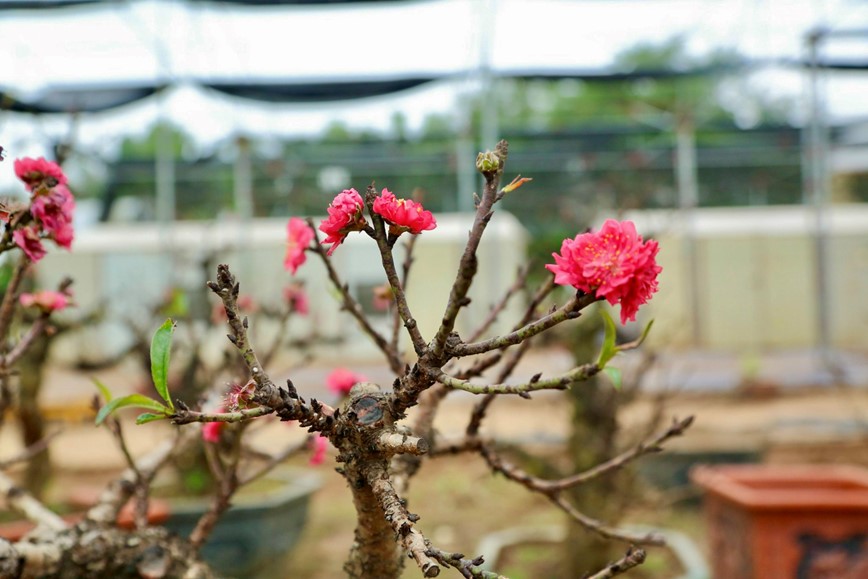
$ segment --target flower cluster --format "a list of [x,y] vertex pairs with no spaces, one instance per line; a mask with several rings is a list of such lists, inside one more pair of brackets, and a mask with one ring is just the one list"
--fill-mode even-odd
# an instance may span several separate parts
[[560,254],[552,253],[556,263],[545,266],[555,274],[555,284],[570,285],[586,293],[593,293],[598,298],[604,298],[612,305],[621,304],[621,322],[633,321],[640,306],[646,303],[658,289],[657,276],[662,269],[655,260],[659,248],[658,243],[652,240],[644,241],[631,221],[620,222],[608,219],[597,233],[589,232],[563,241]]
[[[14,168],[16,175],[31,193],[30,211],[31,221],[17,219],[12,236],[13,240],[32,261],[38,261],[47,254],[41,240],[50,238],[59,246],[69,250],[74,236],[72,222],[75,205],[73,196],[66,186],[67,180],[61,168],[56,164],[43,158],[23,158],[15,161]],[[12,225],[16,215],[3,213],[3,219]]]
[[419,234],[423,231],[432,230],[436,227],[436,221],[431,212],[423,209],[422,205],[412,200],[404,199],[399,199],[387,189],[383,189],[381,195],[374,200],[373,207],[374,212],[382,216],[385,221],[390,224],[390,235],[397,236],[404,232],[409,232],[413,234]]

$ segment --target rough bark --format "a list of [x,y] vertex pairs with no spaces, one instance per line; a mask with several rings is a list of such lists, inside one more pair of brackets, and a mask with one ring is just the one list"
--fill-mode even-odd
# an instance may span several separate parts
[[0,539],[0,577],[7,579],[78,579],[85,577],[92,579],[133,579],[150,578],[209,579],[215,576],[199,558],[188,542],[172,535],[163,528],[154,527],[137,532],[128,532],[90,521],[86,521],[60,531],[38,529],[14,545]]

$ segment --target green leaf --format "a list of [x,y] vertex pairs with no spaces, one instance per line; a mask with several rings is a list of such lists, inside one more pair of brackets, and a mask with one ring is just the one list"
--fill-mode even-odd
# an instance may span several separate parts
[[606,374],[611,381],[615,389],[618,390],[622,387],[622,372],[620,368],[610,367],[606,367],[601,371]]
[[95,385],[98,389],[105,402],[108,403],[113,399],[113,397],[108,387],[96,378],[95,377],[91,379]]
[[158,393],[167,403],[170,409],[175,409],[168,390],[168,371],[170,359],[173,332],[176,324],[171,319],[167,319],[165,323],[155,332],[151,344],[150,353],[152,378],[156,389]]
[[118,409],[131,406],[154,411],[166,416],[172,414],[172,409],[148,397],[141,394],[131,394],[119,398],[115,398],[101,408],[96,417],[95,424],[99,425],[113,412]]
[[601,308],[600,310],[604,323],[604,339],[598,359],[597,364],[600,368],[605,368],[606,364],[617,354],[618,350],[615,342],[616,338],[616,330],[614,321],[606,310]]
[[141,413],[136,419],[136,424],[139,425],[154,421],[167,419],[169,417],[165,414]]

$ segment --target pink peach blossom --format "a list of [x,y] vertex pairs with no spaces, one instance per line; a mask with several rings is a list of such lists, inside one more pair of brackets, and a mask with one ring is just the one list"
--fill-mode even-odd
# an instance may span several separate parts
[[322,464],[325,460],[329,442],[327,438],[319,435],[312,441],[313,452],[308,463],[312,466],[317,466]]
[[[225,422],[207,422],[203,425],[201,433],[203,440],[210,443],[215,444],[220,441],[220,434],[226,424]],[[217,408],[216,413],[223,413],[227,410],[222,406]]]
[[22,293],[19,298],[20,304],[24,307],[36,307],[40,309],[44,312],[60,311],[71,305],[70,296],[66,293],[48,290],[41,290],[33,293]]
[[305,251],[314,237],[314,231],[303,219],[296,217],[291,217],[287,227],[288,235],[287,250],[284,265],[285,269],[291,271],[292,275],[295,275],[298,269],[306,260],[306,255]]
[[319,230],[327,235],[323,242],[332,244],[327,253],[331,255],[344,240],[350,232],[363,230],[367,223],[363,213],[364,203],[358,192],[354,189],[347,189],[338,194],[327,209],[328,217],[319,225]]
[[374,201],[373,211],[382,216],[385,221],[390,224],[390,234],[397,235],[404,232],[409,232],[413,234],[419,234],[423,231],[432,230],[436,227],[436,221],[431,212],[424,209],[421,204],[409,199],[398,199],[387,189],[383,189],[380,196]]
[[292,284],[284,287],[283,292],[284,299],[293,312],[297,313],[300,315],[307,315],[309,312],[309,299],[302,285],[298,284]]
[[360,374],[357,374],[345,368],[335,368],[326,378],[326,383],[329,390],[338,395],[347,395],[353,386],[358,383],[367,381],[366,377]]
[[224,397],[224,406],[231,411],[236,411],[243,408],[248,408],[252,404],[255,393],[256,385],[253,380],[249,380],[246,384],[242,385],[238,384],[232,384],[228,392]]
[[72,195],[65,185],[59,185],[42,193],[37,193],[31,204],[31,213],[42,225],[43,231],[56,241],[59,246],[69,249],[73,238],[72,220],[75,203]]
[[574,239],[563,240],[560,254],[552,253],[556,263],[545,266],[555,274],[555,284],[570,285],[586,293],[592,293],[599,298],[604,298],[612,305],[621,303],[621,322],[625,324],[629,320],[634,320],[639,307],[647,302],[658,289],[657,275],[662,271],[655,258],[659,249],[658,242],[651,240],[644,242],[631,221],[620,222],[609,219],[603,225],[599,232],[578,234]]
[[47,254],[39,235],[39,231],[35,225],[29,225],[14,230],[12,236],[13,240],[30,260],[36,263]]
[[18,178],[25,183],[28,190],[31,191],[43,184],[49,187],[57,185],[66,185],[67,179],[59,165],[42,157],[36,159],[30,158],[25,158],[17,159],[14,163],[14,170]]

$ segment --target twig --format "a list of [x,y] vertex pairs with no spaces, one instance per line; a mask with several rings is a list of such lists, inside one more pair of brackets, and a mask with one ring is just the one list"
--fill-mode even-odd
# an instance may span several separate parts
[[585,380],[599,373],[600,369],[595,362],[579,366],[568,372],[559,376],[543,380],[537,375],[533,377],[528,382],[516,384],[499,383],[495,384],[476,384],[450,376],[438,369],[425,369],[435,380],[453,389],[462,390],[476,394],[516,394],[520,395],[539,390],[548,389],[564,389],[576,382]]
[[47,449],[50,442],[60,434],[63,430],[57,430],[45,436],[41,439],[22,450],[19,454],[8,459],[0,461],[0,470],[4,470],[16,464],[29,461],[35,456]]
[[330,280],[341,296],[343,302],[342,307],[347,312],[356,320],[363,332],[367,334],[385,356],[392,370],[399,374],[403,366],[396,350],[392,349],[387,341],[370,323],[356,300],[352,297],[347,286],[341,280],[337,272],[334,268],[325,248],[321,244],[312,219],[308,219],[309,226],[314,230],[313,251],[323,262]]
[[266,406],[259,406],[254,408],[242,409],[237,411],[220,413],[205,413],[179,407],[171,419],[172,423],[178,425],[196,422],[220,422],[231,423],[240,422],[267,415],[276,412],[273,408]]
[[445,566],[452,567],[459,571],[463,577],[470,579],[508,579],[497,573],[484,570],[479,567],[485,562],[482,556],[472,559],[467,559],[462,553],[449,553],[433,547],[428,549],[429,555]]
[[377,244],[380,252],[381,261],[393,294],[398,312],[410,337],[415,351],[418,356],[422,356],[427,349],[427,345],[419,330],[418,325],[409,308],[404,290],[398,275],[392,252],[392,246],[387,235],[383,218],[373,210],[373,204],[376,197],[376,191],[373,186],[369,186],[367,192],[365,201],[373,223],[373,237]]
[[458,272],[452,286],[441,324],[432,342],[431,352],[434,360],[446,362],[444,357],[447,339],[453,331],[458,313],[469,302],[466,297],[477,269],[477,258],[476,253],[485,229],[493,214],[493,207],[498,199],[497,190],[504,163],[508,154],[508,147],[506,141],[500,141],[495,148],[495,151],[480,155],[477,164],[485,179],[482,198],[479,202],[469,237],[459,264]]
[[507,290],[501,298],[490,310],[486,318],[474,332],[467,339],[468,342],[474,342],[484,335],[487,330],[494,324],[513,296],[523,289],[527,281],[527,278],[530,271],[530,263],[519,268],[514,283]]
[[643,549],[631,546],[623,557],[617,561],[609,564],[606,568],[586,579],[610,579],[622,574],[644,563],[646,557],[646,553]]
[[[418,235],[410,235],[405,245],[405,257],[402,265],[401,286],[406,293],[410,270],[415,260],[413,256]],[[394,351],[398,352],[399,344],[400,329],[402,320],[400,312],[396,307],[393,317],[393,322],[391,346]]]
[[505,347],[518,344],[565,321],[577,318],[583,309],[598,299],[592,294],[577,294],[561,307],[551,313],[508,334],[483,341],[474,343],[461,343],[447,347],[449,354],[456,357],[460,357],[478,354]]

